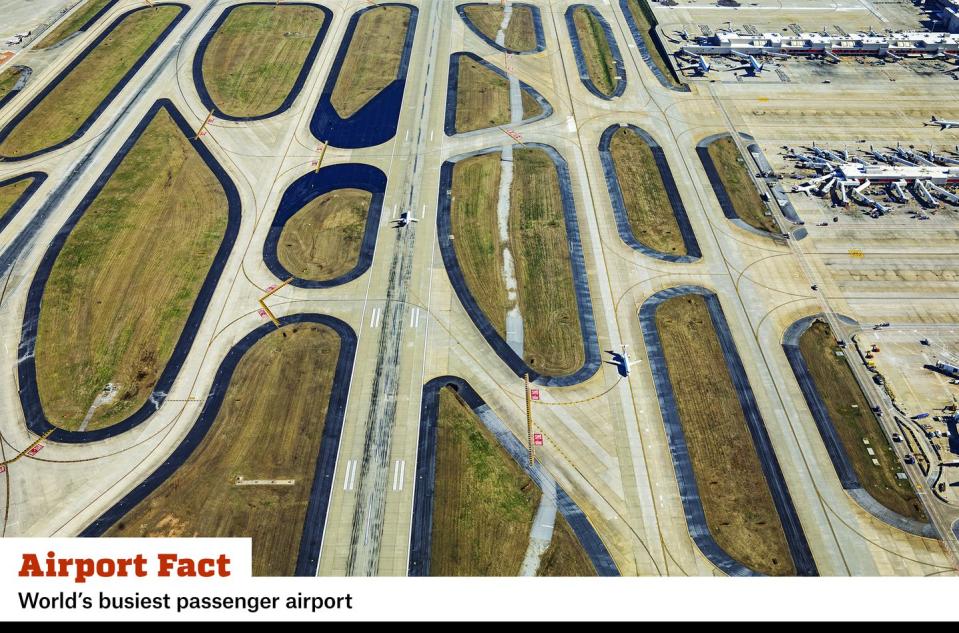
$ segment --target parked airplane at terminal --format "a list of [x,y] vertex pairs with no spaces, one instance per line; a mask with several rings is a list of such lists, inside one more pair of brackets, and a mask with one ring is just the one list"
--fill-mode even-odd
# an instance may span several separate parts
[[753,56],[733,51],[734,55],[744,60],[746,63],[742,66],[730,69],[731,71],[740,70],[746,70],[750,76],[755,76],[762,72],[764,68],[764,63],[759,61]]
[[931,118],[931,121],[924,123],[924,125],[938,125],[941,131],[954,128],[959,127],[959,121],[953,121],[938,119],[934,114]]
[[693,71],[696,76],[704,76],[711,70],[711,66],[707,60],[702,56],[693,56],[697,59],[696,64],[685,66],[679,68],[680,71]]

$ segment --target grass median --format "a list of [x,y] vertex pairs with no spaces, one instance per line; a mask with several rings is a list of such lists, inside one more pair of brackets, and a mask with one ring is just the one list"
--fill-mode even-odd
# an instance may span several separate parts
[[[252,537],[253,574],[260,576],[293,576],[323,432],[340,344],[339,336],[327,326],[311,323],[284,325],[255,343],[238,363],[215,421],[193,453],[177,471],[108,531],[107,536],[138,537]],[[271,480],[293,480],[292,485],[265,482]],[[239,476],[249,485],[237,485]]]
[[113,0],[87,0],[86,3],[61,22],[33,48],[37,50],[47,48],[56,44],[62,41],[76,32],[82,27],[100,11]]
[[511,114],[509,81],[501,75],[485,67],[476,61],[466,56],[460,56],[458,64],[458,75],[456,97],[456,132],[461,133],[507,124],[511,121]]
[[585,7],[578,7],[573,14],[573,20],[577,39],[580,45],[590,79],[595,87],[603,94],[607,96],[612,96],[621,80],[617,76],[617,72],[610,45],[601,23],[592,12]]
[[29,186],[34,182],[34,178],[26,178],[10,184],[0,187],[0,221],[4,220],[3,219],[17,201],[24,193]]
[[285,269],[298,278],[315,281],[321,281],[333,279],[352,270],[358,262],[370,203],[373,197],[368,191],[357,189],[338,189],[323,195],[311,201],[287,221],[279,237],[277,248],[278,259]]
[[331,104],[341,118],[348,118],[358,111],[385,88],[397,79],[411,17],[411,9],[399,6],[384,6],[371,9],[362,14],[358,21],[331,95]]
[[497,215],[501,155],[497,152],[463,160],[454,167],[451,215],[455,252],[467,285],[480,307],[502,337],[506,338],[506,314],[511,307],[504,278],[504,249],[508,246],[514,261],[518,300],[524,331],[524,361],[543,375],[568,375],[580,368],[585,360],[585,348],[581,331],[557,169],[547,153],[539,149],[515,149],[513,156],[514,173],[510,194],[507,240],[502,239]]
[[[894,512],[924,522],[928,520],[916,495],[908,480],[897,479],[896,473],[903,470],[861,390],[845,358],[837,354],[846,352],[839,348],[828,324],[817,320],[800,338],[799,347],[813,381],[862,486],[875,499]],[[873,463],[874,458],[880,465]]]
[[[535,49],[537,45],[535,26],[532,10],[528,7],[513,5],[511,16],[504,35],[503,46],[507,49],[520,52],[531,51]],[[498,4],[482,4],[466,7],[465,12],[467,17],[479,31],[491,40],[496,41],[504,20],[504,8]]]
[[750,176],[750,167],[731,137],[725,136],[711,143],[708,147],[709,154],[737,216],[749,225],[757,229],[777,234],[781,232],[773,217],[766,215],[767,208],[760,196]]
[[581,577],[597,575],[592,563],[569,524],[561,514],[557,513],[552,540],[549,546],[540,559],[540,566],[537,575],[551,577]]
[[677,77],[672,67],[665,57],[662,49],[658,44],[658,36],[655,32],[656,21],[652,10],[646,0],[627,0],[628,7],[651,58],[654,64],[663,74],[671,85],[678,87],[684,85]]
[[633,130],[624,127],[613,133],[610,145],[610,151],[619,185],[622,193],[630,226],[633,234],[639,242],[652,249],[664,253],[679,255],[687,255],[685,243],[652,151],[647,142]]
[[21,71],[20,67],[9,67],[0,72],[0,101],[11,92],[19,81]]
[[[36,369],[40,399],[50,423],[69,430],[102,428],[117,423],[145,403],[170,357],[223,238],[228,218],[228,201],[219,182],[165,110],[160,110],[69,234],[46,282],[40,311],[36,347]],[[107,402],[97,398],[109,383],[117,388]]]
[[325,19],[323,11],[316,5],[240,5],[233,9],[211,39],[202,61],[204,83],[213,101],[222,112],[235,117],[249,117],[265,115],[279,108],[292,90]]
[[718,545],[732,557],[762,574],[782,576],[796,573],[782,526],[770,492],[704,298],[700,295],[690,294],[667,299],[658,307],[655,317],[687,447],[709,530]]
[[0,143],[0,156],[14,158],[41,151],[69,139],[93,113],[110,92],[150,47],[183,9],[173,6],[161,6],[154,9],[142,9],[130,13],[35,106],[29,111]]

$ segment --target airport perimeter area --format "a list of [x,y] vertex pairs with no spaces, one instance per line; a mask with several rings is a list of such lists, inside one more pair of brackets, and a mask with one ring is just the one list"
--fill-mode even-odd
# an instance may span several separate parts
[[252,536],[255,576],[955,576],[959,570],[959,15],[950,1],[788,0],[403,1],[37,0],[30,12],[3,0],[0,45],[0,532],[4,537]]

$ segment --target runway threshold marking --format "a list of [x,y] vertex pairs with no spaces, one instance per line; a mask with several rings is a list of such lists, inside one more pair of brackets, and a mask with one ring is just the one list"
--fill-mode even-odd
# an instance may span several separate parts
[[279,285],[271,285],[266,288],[266,293],[259,300],[260,310],[258,311],[261,317],[265,314],[271,319],[276,327],[280,327],[280,323],[269,307],[266,305],[265,300],[278,291],[290,283],[294,278],[291,276]]
[[405,460],[396,460],[394,466],[393,483],[392,487],[393,491],[402,491],[405,477]]
[[355,483],[357,460],[353,459],[348,461],[345,471],[343,490],[352,490]]

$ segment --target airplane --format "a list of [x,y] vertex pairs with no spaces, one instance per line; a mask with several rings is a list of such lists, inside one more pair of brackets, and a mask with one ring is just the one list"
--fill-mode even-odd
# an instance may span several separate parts
[[731,71],[742,70],[746,70],[748,75],[755,76],[762,72],[764,68],[764,63],[759,61],[753,56],[733,51],[733,54],[748,62],[742,66],[730,69]]
[[695,56],[697,60],[697,64],[681,67],[678,69],[681,71],[693,71],[696,76],[704,76],[711,70],[711,66],[707,60],[702,56]]
[[959,121],[952,121],[939,119],[933,115],[930,121],[924,123],[924,126],[934,125],[938,125],[940,127],[940,131],[947,130],[952,128],[959,127]]
[[404,210],[398,218],[394,218],[392,221],[396,223],[393,228],[402,228],[408,226],[412,222],[414,223],[419,221],[418,218],[411,216],[409,212],[405,211]]
[[630,373],[630,367],[641,362],[640,360],[630,361],[627,344],[622,344],[622,353],[620,356],[620,366],[622,374],[628,377]]

